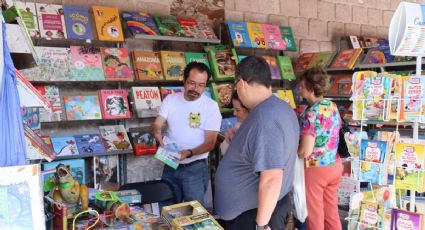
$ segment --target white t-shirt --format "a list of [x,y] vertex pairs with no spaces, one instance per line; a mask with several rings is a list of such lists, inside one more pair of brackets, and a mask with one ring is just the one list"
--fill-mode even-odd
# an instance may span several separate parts
[[[164,144],[175,143],[182,149],[192,149],[204,143],[205,139],[205,131],[219,131],[220,129],[222,118],[217,103],[207,96],[203,95],[198,99],[194,101],[187,101],[184,97],[184,92],[168,95],[162,103],[159,113],[160,116],[167,120],[168,128],[167,133],[168,131],[167,137],[164,137]],[[182,164],[186,164],[198,160],[208,158],[208,152],[196,155],[188,159],[181,161]]]

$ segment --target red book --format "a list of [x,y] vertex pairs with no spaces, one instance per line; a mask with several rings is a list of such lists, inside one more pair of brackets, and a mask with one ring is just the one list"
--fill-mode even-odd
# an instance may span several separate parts
[[299,56],[295,64],[294,69],[296,71],[306,70],[308,66],[313,59],[315,55],[315,53],[304,53],[300,56]]
[[356,63],[356,62],[362,51],[361,47],[360,49],[355,49],[341,50],[338,54],[338,55],[333,62],[331,66],[331,68],[337,68],[352,69]]
[[128,92],[125,90],[112,89],[110,90],[99,90],[99,95],[101,107],[102,115],[104,119],[115,119],[130,118],[131,116],[130,109],[129,111]]
[[200,38],[201,36],[197,27],[198,23],[199,22],[195,19],[194,18],[178,17],[177,20],[182,28],[184,32],[186,37]]

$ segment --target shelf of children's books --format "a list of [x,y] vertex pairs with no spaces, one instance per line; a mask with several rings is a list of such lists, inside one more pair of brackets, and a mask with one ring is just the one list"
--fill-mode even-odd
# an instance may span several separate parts
[[124,40],[128,41],[137,40],[145,40],[164,41],[170,41],[185,42],[204,43],[215,44],[219,44],[222,42],[218,39],[204,39],[198,38],[184,37],[170,36],[150,35],[137,35],[134,37],[127,38]]
[[389,67],[395,67],[410,66],[414,66],[416,65],[416,61],[410,61],[408,62],[394,62],[390,63],[376,64],[359,64],[355,66],[355,69],[366,69],[379,68],[384,67],[382,68]]
[[[351,120],[347,121],[350,124],[348,125],[356,126],[360,126],[362,122],[365,125],[380,125],[393,126],[397,126],[397,125],[401,127],[406,126],[411,126],[415,123],[413,122],[406,122],[388,121],[378,121],[368,120],[361,122],[363,121],[357,120]],[[425,124],[423,123],[419,123],[419,128],[424,127]]]
[[121,84],[124,86],[179,86],[183,85],[183,81],[173,80],[136,80],[134,81],[30,81],[32,84],[37,85],[70,85],[75,86],[76,84],[81,85],[79,84],[88,85],[86,84],[95,85],[114,85]]
[[65,156],[59,156],[54,159],[56,160],[75,159],[82,158],[86,158],[96,156],[114,155],[131,154],[133,153],[133,150],[114,150],[110,152],[99,153],[85,154],[81,154]]
[[73,125],[73,124],[82,125],[79,123],[91,123],[89,124],[97,123],[101,123],[99,124],[106,123],[115,123],[118,121],[123,121],[127,120],[130,121],[151,120],[155,118],[156,117],[131,117],[130,118],[126,118],[106,119],[96,119],[76,120],[67,120],[55,121],[41,122],[41,125],[44,126],[52,126],[58,124],[64,124]]
[[[90,40],[68,39],[56,39],[37,38],[33,38],[32,37],[34,46],[41,46],[56,47],[60,47],[81,46],[86,46],[107,47],[115,47],[118,42],[116,41],[110,41]],[[124,41],[120,42],[123,43]]]

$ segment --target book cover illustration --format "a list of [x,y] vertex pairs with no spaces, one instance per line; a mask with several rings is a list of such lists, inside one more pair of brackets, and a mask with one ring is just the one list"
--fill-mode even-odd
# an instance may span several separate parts
[[297,51],[297,49],[293,33],[291,27],[281,26],[280,29],[280,31],[285,48],[283,49],[286,51]]
[[182,92],[184,91],[184,87],[180,86],[167,86],[163,87],[160,87],[160,91],[162,99],[163,100],[170,94],[179,93],[177,92]]
[[209,64],[208,55],[205,53],[189,52],[185,52],[186,65],[192,62],[197,62],[205,64],[209,69],[211,69]]
[[163,68],[163,73],[165,77],[166,80],[179,80],[179,81],[183,80],[183,72],[186,65],[185,57],[184,52],[168,51],[160,51],[161,61]]
[[65,24],[64,14],[64,10],[62,5],[51,4],[35,3],[37,11],[38,21],[40,32],[42,38],[50,39],[54,38],[59,39],[63,39],[67,38],[67,34]]
[[40,165],[38,163],[33,165],[29,165],[5,167],[0,167],[0,175],[14,175],[12,176],[4,176],[0,177],[0,221],[2,229],[46,229],[44,210],[42,185]]
[[142,155],[155,154],[157,150],[157,144],[155,139],[153,135],[150,133],[149,128],[143,128],[130,132],[130,134],[131,140],[133,144],[133,148],[135,152],[135,155]]
[[346,50],[341,50],[336,57],[332,63],[330,67],[333,68],[339,68],[348,69],[352,69],[356,63],[356,62],[358,58],[362,52],[362,49],[350,49]]
[[102,59],[100,51],[100,48],[91,46],[70,46],[71,58],[71,72],[73,80],[78,81],[105,81],[105,76],[103,68]]
[[179,152],[181,149],[174,143],[170,143],[172,144],[168,144],[163,147],[160,146],[154,156],[157,159],[161,161],[165,164],[169,166],[174,169],[177,169],[180,163],[181,162],[177,159],[180,159],[181,155]]
[[[26,154],[26,159],[29,160],[37,160],[44,159],[48,161],[51,161],[55,159],[56,155],[51,144],[47,144],[45,140],[41,137],[37,134],[25,124],[23,126],[24,130],[24,134],[27,153]],[[50,141],[50,137],[48,140]]]
[[43,142],[53,149],[53,147],[50,136],[43,136],[39,137],[43,140]]
[[233,83],[212,83],[212,87],[211,88],[213,99],[216,100],[219,106],[221,112],[226,112],[231,111],[233,110],[232,99],[231,101],[233,91],[235,87]]
[[145,51],[133,51],[132,55],[133,59],[133,62],[136,74],[138,80],[164,80],[164,77],[162,73],[162,68],[160,58],[160,56],[158,52]]
[[233,21],[229,20],[228,22],[227,20],[228,27],[232,40],[234,46],[237,47],[252,47],[251,42],[246,24],[246,22]]
[[300,55],[295,63],[294,67],[295,71],[299,71],[306,70],[308,67],[310,63],[313,59],[315,55],[315,53],[304,53]]
[[115,119],[130,118],[131,116],[128,99],[128,94],[127,90],[111,89],[109,90],[99,90],[99,96],[101,105],[102,113],[102,117],[105,119]]
[[98,119],[102,119],[100,105],[98,96],[64,96],[64,101],[66,112],[67,120],[83,120]]
[[280,73],[283,79],[291,81],[296,79],[296,76],[295,76],[292,64],[290,57],[286,56],[277,56],[276,59],[279,66]]
[[294,109],[296,108],[296,106],[292,90],[277,90],[277,96],[281,99],[286,102]]
[[335,75],[331,76],[330,83],[331,86],[327,94],[330,95],[334,96],[339,95],[349,95],[351,94],[352,82],[352,75],[350,74],[338,74],[340,75]]
[[71,170],[74,179],[78,181],[81,184],[86,184],[85,160],[83,159],[74,159],[70,160],[65,160],[55,161],[41,164],[43,165],[43,180],[46,181],[53,176],[56,171],[56,167],[60,164],[62,164],[68,166]]
[[280,70],[278,65],[277,62],[276,58],[272,56],[262,56],[267,63],[268,63],[271,74],[271,78],[275,80],[281,80],[282,78],[280,74]]
[[59,137],[53,137],[52,135],[51,139],[53,147],[53,149],[55,152],[57,157],[76,155],[80,154],[79,153],[76,144],[75,138],[71,136]]
[[331,62],[336,53],[332,52],[321,52],[315,54],[314,57],[309,64],[307,68],[309,69],[310,68],[316,67],[327,68]]
[[201,21],[203,20],[199,21],[198,20],[197,29],[197,30],[200,36],[200,38],[207,39],[212,39],[210,40],[218,39],[214,31],[210,25],[205,21]]
[[248,31],[248,32],[251,42],[251,47],[256,48],[267,48],[267,46],[268,46],[266,42],[262,24],[250,22],[248,22],[246,23]]
[[382,185],[386,183],[385,177],[386,173],[385,172],[384,161],[386,156],[387,146],[387,142],[382,141],[366,140],[361,140],[361,149],[360,154],[361,166],[359,176],[359,180],[363,181],[367,181],[373,184],[378,184]]
[[131,90],[135,108],[138,117],[156,117],[158,114],[161,103],[160,90],[156,87],[132,87]]
[[403,85],[401,95],[402,100],[400,102],[400,121],[420,122],[423,112],[422,110],[423,106],[423,102],[425,87],[425,81],[420,77],[406,77],[401,79]]
[[178,21],[176,17],[171,15],[167,16],[163,16],[155,15],[154,18],[155,21],[161,34],[165,36],[185,36],[185,34]]
[[203,38],[202,34],[198,31],[198,23],[197,19],[193,18],[183,17],[177,17],[177,20],[183,30],[186,37],[199,38]]
[[34,131],[36,133],[40,133],[41,129],[40,114],[40,108],[36,107],[21,107],[22,119],[24,123],[28,125],[28,127]]
[[286,45],[282,39],[282,37],[279,26],[278,25],[264,24],[263,23],[263,28],[265,39],[267,46],[267,48],[271,49],[280,50],[284,50],[286,47]]
[[80,154],[88,154],[105,153],[105,150],[101,136],[97,133],[93,133],[95,134],[84,134],[74,135],[76,142],[77,147]]
[[378,204],[369,202],[363,202],[360,207],[360,211],[359,228],[357,229],[366,230],[370,230],[378,228],[380,226],[382,219],[382,210],[380,206]]
[[101,48],[101,52],[102,56],[105,75],[106,81],[133,81],[134,77],[133,71],[130,63],[130,59],[128,51],[126,48]]
[[46,85],[44,86],[35,86],[36,89],[50,102],[52,106],[50,109],[50,111],[43,108],[40,108],[40,122],[60,121],[64,119],[63,114],[61,100],[59,92],[59,88],[56,86],[50,85]]
[[94,174],[94,185],[95,189],[102,190],[118,190],[120,185],[119,174],[119,169],[118,171],[119,163],[119,159],[117,155],[110,155],[108,156],[94,156],[93,162]]
[[104,145],[107,152],[110,152],[116,150],[132,150],[132,147],[129,140],[126,130],[123,125],[111,125],[109,126],[99,126],[99,130],[101,134]]
[[102,41],[124,41],[123,29],[122,28],[118,8],[113,7],[101,6],[93,6],[92,8],[96,27],[98,39]]
[[206,53],[208,54],[211,65],[212,73],[213,71],[213,76],[216,81],[220,81],[233,80],[235,76],[236,67],[237,61],[236,59],[237,57],[235,53],[234,49],[226,49],[222,50],[210,50]]
[[24,22],[25,26],[27,29],[30,36],[35,38],[39,38],[40,34],[38,22],[36,11],[35,3],[34,2],[14,1],[14,2],[18,8],[23,22]]
[[88,8],[82,7],[68,6],[64,6],[65,21],[67,33],[69,38],[76,39],[84,39],[93,40],[93,32],[91,27],[91,23]]
[[396,171],[395,180],[395,187],[401,189],[406,189],[421,192],[425,191],[424,181],[425,177],[424,176],[425,150],[425,146],[418,144],[396,143],[395,148]]
[[157,27],[151,14],[142,12],[123,12],[122,15],[124,21],[125,21],[127,28],[128,32],[134,37],[140,34],[145,35],[160,35],[160,33]]
[[391,229],[394,230],[408,230],[406,229],[415,230],[420,230],[422,229],[423,217],[424,219],[423,214],[411,212],[399,209],[393,209],[392,212],[392,221]]

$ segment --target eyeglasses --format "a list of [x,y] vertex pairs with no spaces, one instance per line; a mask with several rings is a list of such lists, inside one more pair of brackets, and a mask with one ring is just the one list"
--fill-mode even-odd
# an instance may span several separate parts
[[188,86],[192,87],[193,88],[199,87],[200,88],[204,88],[206,87],[206,83],[199,83],[192,81],[190,81],[190,80],[186,82]]

